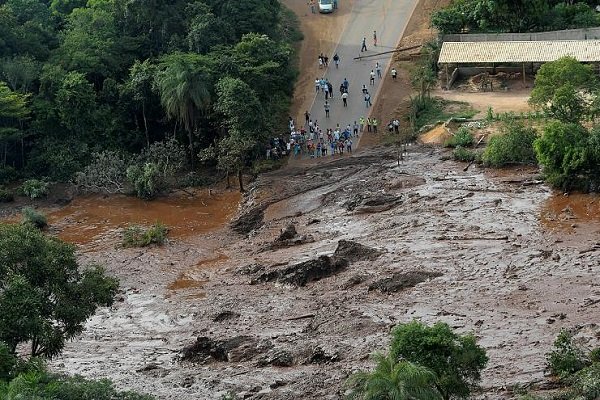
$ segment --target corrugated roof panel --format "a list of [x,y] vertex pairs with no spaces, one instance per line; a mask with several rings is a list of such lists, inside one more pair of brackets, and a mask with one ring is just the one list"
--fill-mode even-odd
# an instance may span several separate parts
[[566,40],[562,41],[504,41],[482,42],[444,42],[439,57],[438,63],[492,63],[547,62],[569,55],[582,62],[600,62],[600,40]]

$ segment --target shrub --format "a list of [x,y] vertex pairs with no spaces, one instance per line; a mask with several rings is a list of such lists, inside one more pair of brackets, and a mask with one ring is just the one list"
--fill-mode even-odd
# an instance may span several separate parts
[[416,321],[406,324],[402,324],[394,328],[392,335],[391,352],[394,359],[408,361],[426,367],[436,375],[436,386],[444,399],[457,398],[466,398],[477,385],[481,378],[481,371],[487,363],[488,359],[484,349],[477,345],[475,337],[471,334],[463,335],[458,335],[445,323],[437,323],[431,327]]
[[20,190],[23,194],[32,199],[36,199],[47,196],[49,192],[49,187],[48,183],[37,179],[31,179],[25,181],[21,186]]
[[105,151],[100,153],[95,153],[92,155],[93,161],[80,172],[76,173],[75,182],[78,187],[85,192],[98,193],[122,193],[124,190],[128,160],[123,154],[113,151]]
[[7,165],[0,167],[0,184],[6,184],[15,181],[18,177],[19,175],[14,167]]
[[164,244],[168,231],[167,227],[159,222],[157,222],[147,229],[144,229],[139,226],[130,226],[125,229],[123,236],[123,247],[145,247],[153,244],[158,245]]
[[22,210],[22,224],[29,224],[39,229],[45,229],[48,225],[47,219],[44,214],[30,207],[24,207]]
[[0,203],[5,203],[14,201],[14,196],[12,192],[6,188],[0,187]]
[[574,375],[572,381],[572,387],[578,396],[577,399],[588,400],[595,400],[600,398],[600,363],[595,363],[590,366],[581,370]]
[[447,141],[446,140],[445,147],[457,147],[459,146],[464,147],[470,147],[474,142],[474,138],[472,134],[468,128],[462,127],[454,134],[454,136]]
[[534,164],[536,161],[536,155],[534,149],[533,144],[537,136],[535,129],[530,127],[525,127],[523,123],[518,121],[506,122],[503,129],[503,135],[499,136],[495,136],[491,138],[482,156],[483,162],[487,165],[497,167],[513,164]]
[[136,195],[140,198],[147,200],[151,200],[162,191],[164,187],[157,164],[151,163],[146,163],[142,165],[132,165],[127,170],[127,178],[134,188]]
[[554,343],[554,350],[548,354],[548,359],[549,367],[552,373],[562,378],[568,377],[569,376],[589,365],[589,361],[582,349],[577,346],[573,340],[573,336],[567,329],[562,329]]
[[457,146],[453,151],[453,155],[454,159],[460,161],[465,162],[469,162],[476,161],[478,157],[478,153],[477,152],[473,150],[467,149],[461,146]]

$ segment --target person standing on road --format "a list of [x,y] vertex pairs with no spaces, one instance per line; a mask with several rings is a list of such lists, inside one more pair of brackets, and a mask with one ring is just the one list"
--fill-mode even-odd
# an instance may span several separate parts
[[316,93],[318,94],[319,92],[321,87],[321,83],[319,78],[316,78],[315,81],[315,85]]
[[330,106],[328,101],[326,100],[324,104],[325,115],[327,119],[328,117],[329,119]]
[[348,78],[344,78],[344,79],[343,83],[342,83],[345,89],[345,92],[348,92],[349,87],[349,83],[347,79]]
[[377,47],[377,34],[375,30],[373,32],[373,38],[374,46]]
[[367,93],[368,91],[367,87],[365,87],[367,86],[363,84],[362,89],[362,91],[363,95]]
[[341,95],[343,102],[343,106],[346,107],[347,107],[347,102],[348,94],[349,93],[345,92]]
[[326,83],[323,87],[325,95],[325,96],[326,101],[329,97],[329,87]]
[[329,94],[331,98],[332,100],[334,96],[333,95],[333,87],[331,83],[331,82],[328,81],[327,84],[329,92]]
[[394,82],[395,80],[396,82],[397,76],[397,70],[394,68],[392,68],[391,71],[391,76]]
[[309,6],[312,14],[315,14],[316,13],[315,6],[315,0],[310,0],[308,3]]
[[306,110],[304,114],[305,116],[305,125],[308,125],[310,120],[310,113],[307,111]]
[[366,124],[367,122],[367,132],[372,132],[372,121],[370,117],[367,117]]
[[336,9],[338,8],[338,0],[333,0],[333,8]]
[[376,69],[377,74],[378,78],[382,79],[382,68],[378,61],[376,64],[375,70]]
[[359,127],[361,134],[364,131],[365,121],[364,115],[363,117],[362,115],[359,119]]
[[366,37],[363,37],[362,41],[361,52],[367,51],[366,41]]
[[373,132],[373,133],[377,133],[377,130],[378,122],[376,118],[372,118]]
[[337,53],[335,53],[333,57],[334,65],[335,63],[336,69],[340,66],[339,65],[340,59]]
[[359,133],[358,135],[359,129],[359,124],[358,126],[357,121],[354,121],[353,128],[353,133],[354,137],[358,137]]
[[372,105],[371,101],[371,97],[369,93],[368,92],[366,93],[364,98],[365,102],[367,108],[371,106]]
[[375,74],[374,70],[371,70],[370,75],[370,85],[374,85],[375,83]]

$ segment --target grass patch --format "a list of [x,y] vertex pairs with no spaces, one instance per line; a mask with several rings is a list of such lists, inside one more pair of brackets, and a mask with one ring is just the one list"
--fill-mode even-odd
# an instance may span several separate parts
[[48,225],[47,219],[44,214],[30,207],[24,207],[22,210],[22,219],[21,224],[29,224],[39,229],[45,229]]
[[461,147],[463,148],[472,146],[474,142],[474,137],[470,130],[462,126],[453,136],[444,143],[444,147],[453,147],[451,148]]
[[163,223],[157,222],[147,229],[137,225],[128,226],[123,233],[123,246],[127,248],[134,247],[144,247],[152,245],[163,245],[166,239],[168,231],[167,227]]
[[461,146],[457,146],[453,151],[453,156],[455,160],[466,162],[470,162],[478,160],[479,157],[479,153],[474,150],[468,149]]
[[463,102],[445,100],[441,98],[431,98],[423,102],[416,113],[415,124],[415,130],[418,130],[424,126],[434,124],[441,121],[446,121],[451,118],[460,118],[469,119],[476,115],[478,111],[472,108],[469,103]]

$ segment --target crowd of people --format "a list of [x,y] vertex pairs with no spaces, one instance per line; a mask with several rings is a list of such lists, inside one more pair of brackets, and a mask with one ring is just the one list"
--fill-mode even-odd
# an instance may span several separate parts
[[[307,155],[313,158],[338,154],[352,154],[353,139],[357,139],[366,127],[366,132],[378,133],[379,122],[376,117],[367,117],[361,116],[358,120],[342,129],[338,123],[334,129],[321,127],[316,119],[312,120],[310,113],[306,111],[304,116],[305,121],[301,127],[297,128],[293,118],[289,118],[290,140],[287,150],[296,157]],[[326,76],[316,77],[314,82],[316,96],[323,99],[323,109],[326,121],[330,120],[333,113],[334,85]],[[369,74],[369,86],[362,84],[361,92],[367,109],[372,106],[371,94],[368,87],[374,87],[377,80],[383,80],[383,66],[376,60]],[[350,83],[346,77],[339,84],[339,93],[343,107],[347,108],[350,100]],[[318,57],[318,69],[329,68],[329,57],[321,52]],[[396,119],[392,119],[387,126],[388,131],[398,133],[400,122]],[[332,58],[336,69],[339,69],[342,59],[336,52]],[[397,79],[397,69],[393,68],[389,72],[393,82]],[[373,31],[373,45],[377,47],[377,32]],[[362,41],[361,51],[366,51],[366,37]],[[338,121],[340,116],[334,115]]]

